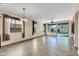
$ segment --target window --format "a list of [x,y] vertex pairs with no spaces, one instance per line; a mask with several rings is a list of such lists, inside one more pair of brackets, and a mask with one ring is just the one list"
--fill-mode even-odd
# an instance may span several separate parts
[[11,40],[10,39],[10,33],[8,32],[21,32],[22,30],[22,24],[19,18],[14,17],[4,14],[3,15],[3,41]]
[[[6,21],[6,19],[10,21],[10,32],[21,32],[22,30],[22,23],[20,19],[15,17],[13,17],[9,15],[3,14],[4,16],[4,21]],[[8,21],[8,23],[9,23],[9,22]],[[5,27],[5,26],[4,25],[4,27]]]
[[10,32],[21,32],[22,30],[22,22],[20,20],[10,19]]

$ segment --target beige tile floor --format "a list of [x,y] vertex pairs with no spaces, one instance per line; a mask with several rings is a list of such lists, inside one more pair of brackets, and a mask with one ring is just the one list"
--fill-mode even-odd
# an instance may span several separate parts
[[71,40],[67,37],[58,37],[48,36],[45,36],[37,38],[31,40],[17,43],[2,47],[0,50],[0,56],[77,56],[77,49],[73,47],[73,45],[72,40]]

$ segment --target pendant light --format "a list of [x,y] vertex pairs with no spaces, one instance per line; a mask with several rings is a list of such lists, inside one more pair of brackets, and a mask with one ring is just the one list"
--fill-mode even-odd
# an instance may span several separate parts
[[23,16],[22,20],[27,22],[28,20],[25,16],[25,8],[23,8]]
[[53,23],[53,19],[51,17],[51,23]]

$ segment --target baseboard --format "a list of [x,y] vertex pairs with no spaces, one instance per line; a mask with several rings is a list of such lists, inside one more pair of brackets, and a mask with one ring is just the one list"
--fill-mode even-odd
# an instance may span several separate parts
[[33,39],[38,38],[43,36],[45,35],[41,35],[39,36],[27,39],[20,41],[12,43],[2,46],[1,45],[1,49],[3,47],[8,46],[19,43],[26,41],[29,41]]

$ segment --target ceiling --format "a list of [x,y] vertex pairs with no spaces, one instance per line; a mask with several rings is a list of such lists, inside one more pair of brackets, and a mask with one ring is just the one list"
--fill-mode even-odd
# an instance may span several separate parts
[[26,14],[26,16],[29,16],[27,17],[31,16],[36,19],[44,20],[47,21],[52,18],[52,19],[59,20],[64,19],[68,19],[72,18],[74,12],[76,8],[77,4],[73,3],[2,3],[4,4],[0,4],[0,10],[3,10],[13,14],[15,14],[22,17],[23,16],[23,12],[22,8],[26,8],[26,12],[25,10]]

